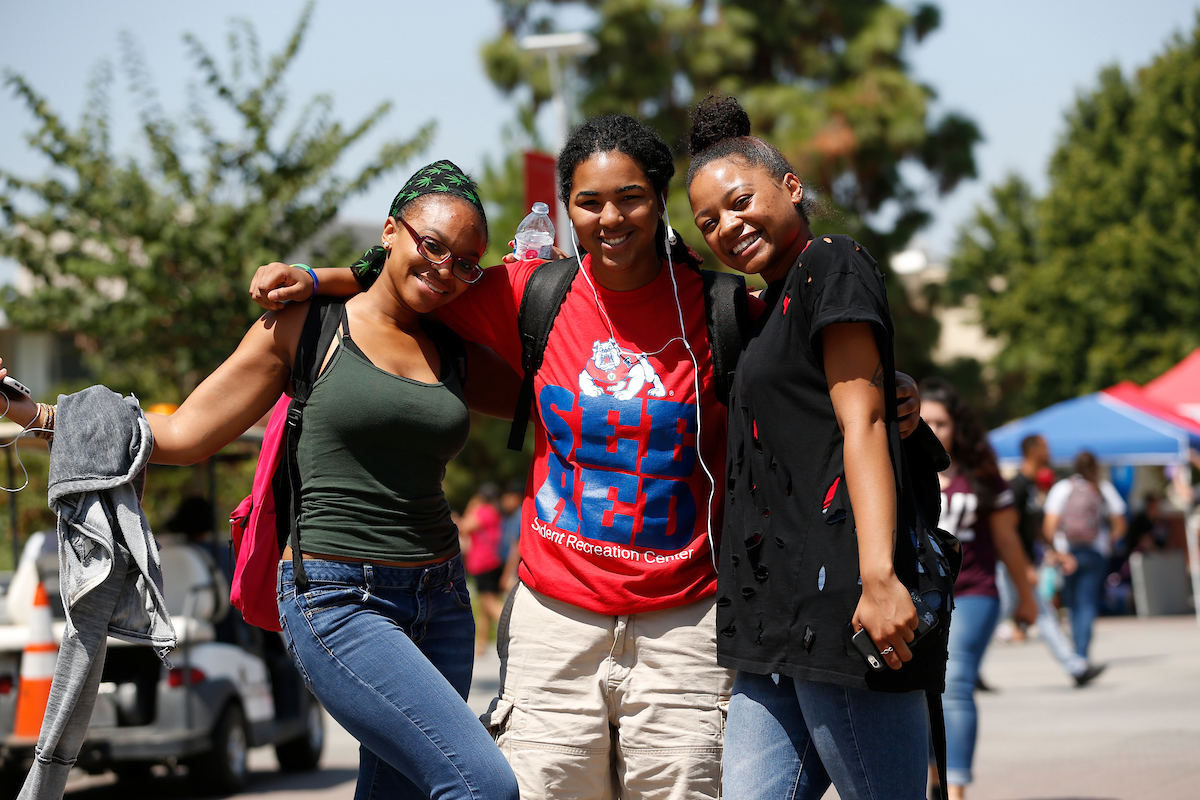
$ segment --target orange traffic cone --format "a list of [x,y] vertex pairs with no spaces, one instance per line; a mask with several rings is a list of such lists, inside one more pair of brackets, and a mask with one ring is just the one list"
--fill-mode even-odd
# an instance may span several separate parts
[[29,638],[23,653],[20,674],[20,683],[16,706],[15,722],[13,732],[14,736],[34,739],[38,738],[49,698],[58,650],[52,634],[50,604],[43,584],[39,581],[29,616]]

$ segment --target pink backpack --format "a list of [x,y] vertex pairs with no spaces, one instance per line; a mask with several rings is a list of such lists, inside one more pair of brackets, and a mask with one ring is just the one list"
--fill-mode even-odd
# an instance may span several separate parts
[[282,456],[285,442],[285,423],[291,399],[286,394],[281,396],[271,413],[264,435],[250,495],[243,500],[232,513],[230,518],[234,568],[231,584],[230,601],[248,623],[268,630],[280,631],[275,586],[277,571],[283,548],[277,534],[277,512],[272,482]]
[[298,523],[299,499],[295,453],[301,429],[303,411],[319,372],[323,354],[328,350],[341,317],[342,302],[318,301],[311,304],[297,350],[291,376],[292,396],[282,395],[272,410],[263,438],[250,495],[239,504],[230,517],[233,570],[230,592],[230,603],[240,611],[246,622],[270,631],[281,631],[276,586],[278,565],[284,549],[290,538],[297,586],[306,591],[308,583],[300,556]]

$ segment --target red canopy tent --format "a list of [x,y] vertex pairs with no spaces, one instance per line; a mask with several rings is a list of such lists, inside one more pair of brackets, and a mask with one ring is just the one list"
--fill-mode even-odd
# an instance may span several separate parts
[[1147,398],[1181,416],[1200,422],[1200,348],[1199,347],[1180,362],[1162,375],[1146,384],[1143,389]]
[[1166,405],[1148,395],[1147,388],[1130,381],[1124,381],[1104,390],[1102,394],[1112,397],[1164,421],[1180,427],[1194,435],[1200,435],[1200,421],[1177,413],[1171,406]]
[[1164,420],[1193,432],[1200,432],[1200,347],[1170,369],[1142,387],[1131,381],[1124,381],[1102,392]]
[[[1200,349],[1199,347],[1172,368],[1144,386],[1139,386],[1131,381],[1124,381],[1103,391],[1108,395],[1164,420],[1190,431],[1200,430]],[[1200,516],[1193,514],[1188,517],[1186,525],[1186,541],[1194,598],[1200,598]],[[1200,623],[1200,602],[1196,602],[1197,619]]]

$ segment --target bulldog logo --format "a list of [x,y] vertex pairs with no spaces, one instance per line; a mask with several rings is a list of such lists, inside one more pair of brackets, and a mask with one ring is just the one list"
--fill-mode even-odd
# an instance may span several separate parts
[[585,394],[594,398],[607,393],[619,400],[634,399],[646,384],[652,384],[646,393],[652,397],[665,397],[666,391],[658,375],[643,354],[631,355],[624,353],[613,339],[603,341],[595,341],[593,345],[593,355],[579,375],[579,388]]

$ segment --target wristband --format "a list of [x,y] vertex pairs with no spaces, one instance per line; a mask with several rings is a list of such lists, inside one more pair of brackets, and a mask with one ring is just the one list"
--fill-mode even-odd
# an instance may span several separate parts
[[304,264],[291,264],[293,268],[301,269],[307,272],[310,276],[313,282],[313,288],[309,299],[318,295],[319,280],[314,269]]

